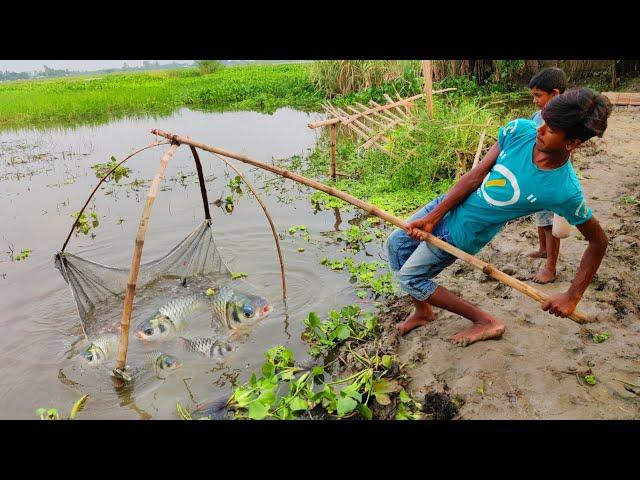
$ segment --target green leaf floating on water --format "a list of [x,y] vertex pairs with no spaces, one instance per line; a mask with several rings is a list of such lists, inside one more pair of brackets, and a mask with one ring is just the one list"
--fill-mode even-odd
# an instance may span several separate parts
[[591,375],[586,375],[584,378],[587,384],[591,385],[595,385],[597,382],[595,376]]
[[249,275],[245,272],[233,272],[232,271],[231,276],[233,280],[246,277]]
[[86,402],[89,396],[88,394],[83,396],[82,396],[74,405],[69,416],[70,419],[73,419],[76,415],[79,412],[83,409]]

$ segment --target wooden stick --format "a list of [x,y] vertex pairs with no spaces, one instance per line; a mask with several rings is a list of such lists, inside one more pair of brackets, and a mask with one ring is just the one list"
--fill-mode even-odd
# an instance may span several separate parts
[[[203,150],[215,153],[244,162],[306,185],[334,196],[354,205],[363,210],[405,230],[408,230],[408,223],[370,204],[348,194],[319,182],[312,180],[279,167],[258,161],[247,156],[228,151],[157,129],[153,129],[151,133],[182,143],[192,145]],[[481,260],[426,232],[423,232],[422,239],[455,256],[481,270],[486,274],[514,288],[541,303],[549,299],[549,295],[536,289],[525,283],[502,272],[492,265]],[[587,317],[576,310],[568,317],[580,324],[588,321]]]
[[144,242],[151,209],[157,195],[158,188],[169,160],[172,157],[179,145],[175,140],[172,140],[172,145],[165,153],[161,159],[160,166],[151,184],[141,219],[139,229],[135,241],[135,248],[128,280],[124,302],[124,306],[120,325],[121,327],[118,357],[115,371],[123,371],[125,367],[128,345],[129,330],[133,299],[135,294],[136,285]]
[[[402,117],[406,116],[406,112],[400,109],[399,106],[395,106],[393,109]],[[383,95],[388,102],[393,103],[394,103],[394,101],[389,95],[385,93]],[[407,105],[405,104],[404,104],[405,106]]]
[[84,211],[102,183],[120,166],[132,157],[142,151],[147,149],[166,144],[171,143],[166,141],[161,142],[154,142],[133,152],[117,164],[102,177],[98,183],[89,196],[84,205],[79,212],[77,217],[74,222],[68,235],[60,251],[62,253],[64,251],[77,224],[81,215],[82,215]]
[[[411,108],[412,104],[410,103],[405,103],[404,106],[407,115],[411,115]],[[402,100],[402,98],[397,92],[396,94],[396,98],[397,96],[398,100]]]
[[430,60],[423,60],[422,65],[424,80],[424,94],[426,98],[426,102],[428,113],[430,118],[433,118],[433,98],[432,75],[432,68]]
[[481,135],[473,162],[472,169],[475,168],[479,161],[486,133],[487,129],[484,129],[481,134]]
[[[396,120],[401,120],[401,118],[397,116],[389,110],[388,109],[386,110],[382,110],[381,112],[386,115]],[[376,102],[372,100],[369,102],[379,107],[382,106]]]
[[[242,172],[235,167],[232,163],[219,155],[214,153],[214,155],[224,162],[239,175],[250,190],[251,191],[262,208],[270,225],[275,242],[280,264],[283,301],[286,302],[287,294],[286,288],[285,271],[283,258],[278,235],[277,233],[271,217],[266,206],[251,184]],[[335,125],[331,126],[335,128]]]
[[330,171],[331,177],[335,182],[336,178],[336,173],[337,169],[336,162],[336,125],[334,124],[329,125],[330,131],[330,160],[331,162],[330,167]]
[[[380,126],[384,127],[385,125],[373,117],[373,115],[369,115],[362,118],[368,120],[377,125]],[[356,113],[360,113],[362,112],[358,110],[351,106],[347,106],[346,108]]]

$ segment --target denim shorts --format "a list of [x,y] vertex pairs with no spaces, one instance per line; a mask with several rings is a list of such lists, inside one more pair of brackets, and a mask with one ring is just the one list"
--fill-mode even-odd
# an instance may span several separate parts
[[[436,290],[437,285],[432,279],[444,269],[455,261],[456,257],[426,242],[413,239],[403,229],[397,229],[387,238],[386,249],[388,256],[388,261],[401,289],[420,301],[426,300]],[[432,234],[448,243],[453,245],[445,218],[434,227]],[[445,195],[441,195],[428,204],[409,218],[408,222],[424,217],[442,201]]]
[[535,213],[536,227],[545,227],[553,225],[553,219],[554,213],[550,211],[540,211]]

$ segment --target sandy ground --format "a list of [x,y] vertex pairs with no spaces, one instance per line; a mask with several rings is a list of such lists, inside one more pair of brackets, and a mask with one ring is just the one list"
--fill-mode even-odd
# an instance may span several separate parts
[[[457,419],[640,419],[640,275],[638,262],[640,249],[640,205],[621,202],[620,198],[631,195],[640,200],[640,109],[636,107],[615,107],[603,138],[592,140],[575,155],[575,165],[589,205],[609,236],[609,245],[602,264],[577,307],[597,320],[582,327],[568,319],[558,318],[542,311],[538,303],[459,261],[444,271],[438,278],[440,283],[505,322],[506,330],[502,339],[475,343],[462,349],[449,342],[449,337],[471,324],[461,317],[436,308],[436,321],[411,332],[392,344],[401,362],[414,362],[407,372],[411,378],[408,388],[415,398],[424,398],[429,391],[447,394],[460,408]],[[561,244],[558,277],[554,283],[541,286],[530,281],[542,260],[529,258],[525,255],[537,247],[537,236],[533,218],[523,218],[508,225],[479,255],[482,259],[548,293],[564,291],[569,287],[587,244],[575,227]],[[391,318],[402,320],[410,310],[405,296],[396,304]],[[604,332],[611,334],[605,342],[595,344],[591,335]],[[595,376],[597,383],[589,386],[583,378],[589,374]]]

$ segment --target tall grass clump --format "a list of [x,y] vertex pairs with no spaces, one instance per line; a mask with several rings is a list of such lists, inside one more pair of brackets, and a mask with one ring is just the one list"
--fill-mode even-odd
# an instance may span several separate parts
[[311,66],[310,77],[312,84],[328,98],[358,92],[387,84],[393,84],[400,93],[404,94],[410,89],[415,91],[416,81],[420,74],[420,61],[406,61],[386,60],[382,61],[364,60],[336,60],[334,61],[314,61]]
[[217,60],[197,60],[195,63],[201,75],[205,75],[208,74],[213,73],[218,70],[223,66],[221,62]]

